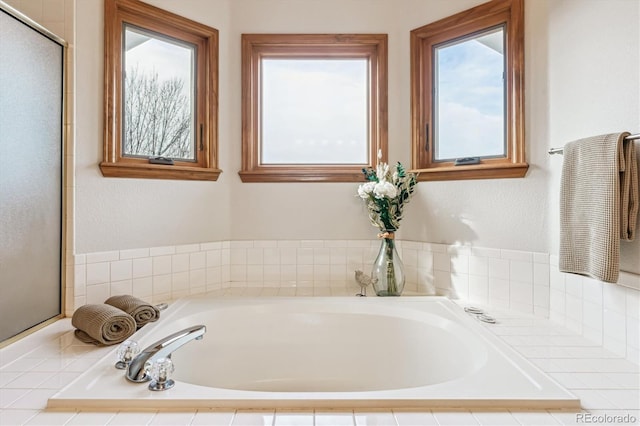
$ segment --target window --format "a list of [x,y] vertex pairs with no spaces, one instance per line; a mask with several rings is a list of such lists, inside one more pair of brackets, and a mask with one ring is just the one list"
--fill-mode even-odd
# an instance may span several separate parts
[[524,103],[523,0],[495,0],[411,31],[412,147],[412,166],[420,172],[419,180],[478,179],[524,177],[528,168],[525,158],[524,137]]
[[243,122],[242,169],[239,173],[243,182],[264,182],[325,181],[341,182],[362,180],[362,168],[374,165],[380,149],[386,157],[387,145],[387,35],[358,35],[242,34],[242,75],[243,93],[242,100]]
[[202,180],[216,180],[220,173],[217,163],[217,76],[218,34],[217,30],[135,0],[105,0],[105,82],[104,161],[99,165],[104,176],[167,179]]

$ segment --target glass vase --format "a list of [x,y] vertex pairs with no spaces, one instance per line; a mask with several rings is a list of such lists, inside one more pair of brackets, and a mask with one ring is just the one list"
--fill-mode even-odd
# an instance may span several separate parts
[[404,266],[396,249],[396,245],[392,232],[384,232],[381,236],[381,244],[380,249],[372,269],[371,277],[373,281],[373,286],[377,296],[400,296],[403,290],[405,282]]

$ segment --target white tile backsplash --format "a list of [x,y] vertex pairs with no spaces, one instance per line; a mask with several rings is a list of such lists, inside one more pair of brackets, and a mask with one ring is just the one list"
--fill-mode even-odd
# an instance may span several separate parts
[[533,264],[531,261],[511,260],[509,264],[509,277],[511,281],[517,281],[523,283],[533,283]]
[[600,281],[587,277],[582,277],[583,295],[584,300],[597,304],[602,307],[603,299],[603,291],[602,284]]
[[414,248],[403,247],[401,253],[401,257],[405,266],[410,267],[418,267],[418,250]]
[[113,281],[127,280],[132,278],[132,260],[120,260],[116,261],[110,262],[110,280]]
[[528,262],[529,263],[533,262],[533,254],[532,252],[512,250],[500,249],[502,259],[508,259],[516,261]]
[[172,278],[171,274],[165,274],[163,275],[154,275],[152,279],[152,295],[155,296],[157,295],[171,293]]
[[204,269],[206,266],[206,253],[202,251],[198,251],[200,252],[195,252],[190,254],[189,257],[189,270],[200,269]]
[[196,252],[200,250],[200,244],[188,244],[186,245],[180,245],[175,247],[175,252],[179,254],[190,253]]
[[132,294],[133,289],[132,280],[128,279],[129,280],[112,281],[110,284],[110,295]]
[[152,263],[153,261],[152,268],[153,268],[152,273],[154,276],[159,275],[164,275],[172,273],[172,255],[159,255],[152,257]]
[[496,306],[502,309],[508,308],[510,301],[510,288],[508,280],[504,279],[494,278],[488,277],[489,287],[489,306]]
[[190,266],[189,260],[190,258],[189,254],[183,253],[181,254],[175,254],[171,256],[171,270],[173,273],[184,272],[189,270]]
[[264,265],[264,248],[247,248],[245,254],[246,252],[246,265]]
[[[596,343],[603,345],[606,349],[635,363],[640,363],[640,356],[637,346],[637,334],[629,333],[636,325],[638,314],[640,292],[634,288],[603,282],[587,277],[559,272],[557,268],[558,256],[550,256],[550,282],[551,286],[549,318],[587,337]],[[635,275],[625,272],[621,272],[619,283],[635,282]]]
[[324,247],[324,240],[300,240],[300,244],[299,246],[303,248],[320,248]]
[[147,248],[143,248],[141,249],[140,249],[121,250],[119,256],[120,259],[128,259],[145,258],[149,257],[151,251]]
[[469,298],[469,275],[464,273],[459,273],[455,272],[451,274],[451,290],[450,297],[455,299],[468,300]]
[[585,299],[583,302],[583,324],[588,327],[595,330],[602,331],[603,323],[603,314],[602,305]]
[[451,272],[458,274],[469,274],[469,258],[470,256],[462,254],[457,253],[455,254],[451,254]]
[[148,276],[149,277],[137,278],[132,279],[132,295],[139,298],[143,299],[143,300],[151,297],[153,293],[153,281],[152,277]]
[[444,244],[432,243],[422,243],[423,250],[429,251],[435,253],[445,253],[447,252],[447,248],[448,246]]
[[434,270],[433,273],[434,278],[434,282],[436,289],[436,294],[441,295],[450,296],[451,282],[452,279],[449,271]]
[[102,283],[106,283],[110,282],[110,264],[107,262],[101,262],[97,263],[90,263],[86,265],[86,284],[89,286]]
[[88,264],[102,262],[107,262],[117,260],[119,259],[119,251],[106,251],[104,252],[98,252],[90,253],[86,254],[86,263]]
[[[101,298],[128,291],[140,297],[158,299],[226,288],[262,288],[269,287],[296,288],[310,293],[327,292],[329,288],[346,288],[354,284],[353,273],[358,268],[368,274],[379,250],[379,240],[274,240],[246,241],[226,241],[79,254],[73,256],[72,293],[66,311],[71,312],[83,303],[102,303]],[[397,240],[397,248],[405,266],[406,290],[420,293],[446,295],[453,298],[520,312],[551,319],[620,355],[637,362],[639,349],[640,293],[635,287],[637,276],[622,271],[620,280],[625,286],[604,283],[591,278],[558,272],[558,256],[544,253]]]
[[153,260],[149,256],[144,258],[139,258],[133,259],[132,264],[132,278],[137,279],[135,278],[149,277],[153,275]]
[[489,257],[488,262],[488,276],[491,278],[505,279],[509,279],[509,260],[504,259]]
[[86,299],[85,303],[90,304],[98,304],[102,303],[111,296],[110,283],[101,283],[103,284],[88,285],[86,289]]
[[77,287],[82,287],[86,286],[86,265],[84,264],[75,264],[74,266],[73,279],[74,283],[74,287],[79,288]]
[[442,271],[447,271],[447,272],[451,271],[451,259],[449,253],[441,253],[437,252],[433,254],[433,266],[435,270]]
[[488,262],[487,257],[471,256],[469,258],[469,273],[473,275],[480,276],[488,276]]
[[175,253],[175,247],[173,246],[164,246],[160,247],[153,247],[149,249],[150,251],[150,256],[158,256],[171,255]]
[[305,247],[301,247],[296,249],[296,265],[314,265],[314,248]]
[[222,242],[218,241],[217,242],[213,242],[201,243],[200,246],[200,251],[218,250],[222,249]]
[[572,274],[565,274],[565,289],[567,294],[575,297],[581,299],[583,296],[583,277],[578,275]]

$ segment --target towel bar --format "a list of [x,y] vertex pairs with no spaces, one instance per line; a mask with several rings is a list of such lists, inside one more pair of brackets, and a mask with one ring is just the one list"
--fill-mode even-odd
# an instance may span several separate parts
[[[558,154],[563,154],[563,148],[550,148],[548,152],[549,155]],[[626,137],[625,136],[625,140],[635,140],[640,139],[640,133],[636,134],[630,135]]]

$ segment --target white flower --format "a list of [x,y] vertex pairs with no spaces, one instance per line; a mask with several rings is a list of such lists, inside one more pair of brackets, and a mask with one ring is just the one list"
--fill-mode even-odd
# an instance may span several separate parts
[[379,182],[386,180],[386,177],[389,171],[389,165],[385,163],[381,163],[377,165],[376,171],[376,175]]
[[399,162],[394,168],[381,161],[382,156],[379,150],[377,166],[362,170],[367,182],[359,185],[357,192],[359,197],[363,199],[368,210],[369,219],[373,226],[377,227],[381,230],[387,230],[398,229],[402,214],[402,209],[413,193],[413,188],[417,184],[416,173],[404,173],[404,169]]
[[395,198],[397,195],[397,187],[391,183],[386,181],[387,180],[383,180],[377,183],[376,182],[374,189],[373,188],[374,196],[379,199],[385,197],[391,198]]
[[368,182],[359,186],[358,191],[358,195],[363,199],[367,199],[373,191],[376,184],[375,182]]

